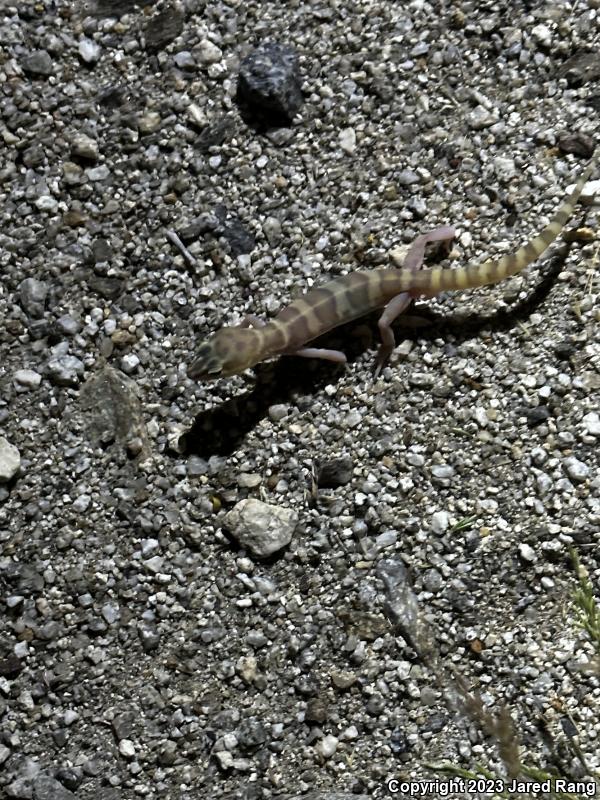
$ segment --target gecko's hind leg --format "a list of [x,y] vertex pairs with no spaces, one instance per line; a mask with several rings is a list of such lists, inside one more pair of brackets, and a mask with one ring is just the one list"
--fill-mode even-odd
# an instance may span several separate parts
[[423,266],[423,261],[427,244],[438,242],[445,242],[449,244],[455,236],[455,229],[450,226],[443,226],[417,237],[411,246],[404,260],[402,267],[405,269],[417,270]]
[[[375,380],[391,354],[395,346],[395,338],[391,326],[395,319],[407,309],[413,298],[409,292],[404,292],[395,296],[386,306],[378,322],[381,338],[381,342],[376,359],[376,365],[374,373]],[[435,242],[449,242],[455,237],[455,229],[449,226],[443,226],[420,236],[413,242],[403,262],[403,269],[418,271],[423,265],[426,245]]]
[[377,353],[375,370],[373,376],[375,380],[395,347],[395,338],[391,325],[396,318],[411,304],[412,298],[409,293],[404,292],[395,296],[386,306],[378,321],[378,325],[381,338],[381,343]]

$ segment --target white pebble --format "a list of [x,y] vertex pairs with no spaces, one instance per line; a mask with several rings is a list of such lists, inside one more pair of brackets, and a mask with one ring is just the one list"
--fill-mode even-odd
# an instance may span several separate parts
[[118,749],[121,755],[126,758],[133,758],[135,755],[135,749],[134,745],[132,741],[128,739],[122,739],[119,743]]
[[350,155],[354,154],[356,147],[356,131],[352,128],[346,128],[341,131],[339,135],[339,141],[341,149],[347,154]]
[[518,548],[520,557],[525,561],[532,563],[537,560],[537,556],[535,552],[531,546],[526,543],[521,543]]
[[39,210],[50,211],[54,210],[57,207],[58,203],[56,199],[50,195],[42,195],[35,200],[35,205]]
[[83,38],[79,44],[78,51],[80,56],[84,62],[90,64],[95,63],[99,59],[101,50],[100,46],[95,42],[87,38]]
[[80,718],[79,715],[76,711],[70,709],[65,712],[63,716],[63,720],[64,724],[68,727]]
[[10,481],[16,475],[20,468],[21,462],[19,450],[4,437],[0,436],[0,484]]
[[336,752],[339,741],[338,738],[332,735],[327,735],[316,744],[315,749],[319,755],[325,758],[329,758]]
[[449,514],[445,511],[438,511],[433,514],[431,520],[430,526],[432,531],[436,534],[439,535],[443,534],[448,528],[449,524]]
[[138,367],[140,362],[138,357],[134,354],[128,354],[122,357],[120,364],[120,367],[124,373],[128,374],[132,374]]
[[195,55],[197,55],[198,60],[200,63],[207,64],[214,63],[220,61],[223,55],[221,49],[218,47],[208,39],[203,39],[194,50]]
[[544,47],[549,47],[552,41],[552,37],[551,30],[545,24],[540,24],[533,27],[531,31],[532,36],[535,41],[539,44]]
[[564,460],[563,464],[565,471],[570,479],[575,482],[583,482],[589,477],[590,469],[585,463],[573,457],[569,457]]
[[41,374],[33,370],[27,369],[22,369],[15,372],[13,376],[13,380],[15,387],[18,391],[28,390],[37,388],[40,384],[42,378]]
[[592,436],[596,437],[600,437],[600,419],[597,413],[591,412],[583,417],[582,421],[584,428],[585,432]]

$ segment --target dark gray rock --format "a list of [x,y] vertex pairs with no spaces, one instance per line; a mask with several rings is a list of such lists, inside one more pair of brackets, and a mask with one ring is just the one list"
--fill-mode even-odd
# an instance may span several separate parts
[[45,282],[32,278],[26,278],[19,285],[20,300],[22,308],[30,317],[37,318],[42,317],[49,287]]
[[53,384],[60,386],[77,386],[84,372],[84,366],[82,361],[73,355],[65,354],[51,358],[46,365],[46,371]]
[[157,4],[158,0],[96,0],[95,8],[93,8],[93,12],[96,16],[104,18],[111,17],[120,17],[125,14],[132,12],[138,7],[145,7]]
[[35,780],[33,786],[33,800],[75,800],[76,796],[68,789],[57,780],[51,776],[41,774]]
[[266,118],[273,122],[290,121],[302,105],[301,80],[299,72],[298,56],[291,47],[268,41],[250,53],[241,63],[238,81],[238,100],[247,107],[250,112]]
[[31,76],[48,76],[54,73],[53,59],[48,52],[44,50],[38,50],[32,52],[21,59],[21,66],[24,72]]
[[317,485],[321,488],[333,488],[346,485],[351,481],[353,466],[352,459],[348,456],[341,457],[329,460],[320,464],[317,473]]
[[184,18],[182,12],[170,4],[156,14],[148,21],[145,31],[145,47],[148,52],[157,52],[162,50],[182,32]]

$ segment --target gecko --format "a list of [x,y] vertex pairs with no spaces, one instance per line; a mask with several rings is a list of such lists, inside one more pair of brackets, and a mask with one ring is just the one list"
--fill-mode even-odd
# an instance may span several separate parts
[[378,324],[381,340],[376,360],[375,378],[379,373],[396,345],[391,325],[416,297],[432,297],[441,292],[469,289],[494,284],[516,274],[538,259],[555,240],[573,213],[578,199],[598,160],[597,152],[549,223],[533,238],[515,252],[479,263],[451,269],[440,267],[421,269],[426,246],[433,242],[450,242],[456,233],[451,226],[440,227],[416,238],[401,268],[388,268],[353,272],[336,278],[294,300],[266,324],[250,314],[237,326],[222,328],[197,348],[196,357],[187,370],[188,377],[197,380],[206,380],[238,374],[266,359],[282,355],[291,355],[324,359],[342,364],[348,360],[342,351],[304,346],[332,329],[383,308]]

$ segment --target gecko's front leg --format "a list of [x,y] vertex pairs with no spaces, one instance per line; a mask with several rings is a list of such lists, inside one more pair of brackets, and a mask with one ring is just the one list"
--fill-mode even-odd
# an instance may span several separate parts
[[338,363],[347,363],[347,356],[341,351],[318,348],[301,348],[301,349],[284,354],[289,355],[311,358],[317,358],[327,360]]
[[[413,299],[409,292],[402,292],[390,300],[378,321],[378,325],[381,337],[381,342],[376,359],[376,365],[374,373],[374,380],[379,374],[395,347],[395,338],[391,325],[399,315],[405,311]],[[444,226],[419,236],[413,243],[404,260],[403,269],[418,271],[423,265],[426,245],[435,242],[449,242],[455,237],[455,229],[449,226]]]
[[[347,359],[344,353],[340,351],[318,348],[306,348],[304,347],[297,350],[282,353],[282,355],[287,355],[311,358],[318,358],[338,363],[347,363]],[[266,323],[258,317],[251,314],[247,314],[240,323],[239,327],[248,328],[248,327],[259,328],[265,327]]]

